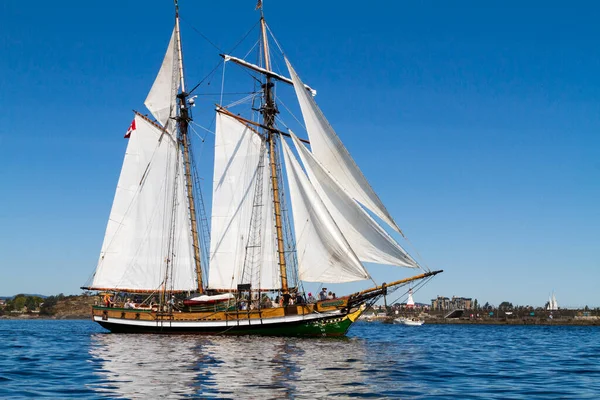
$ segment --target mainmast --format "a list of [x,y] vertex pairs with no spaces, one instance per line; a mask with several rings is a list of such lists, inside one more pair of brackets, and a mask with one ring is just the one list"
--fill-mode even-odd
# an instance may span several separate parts
[[187,193],[194,253],[194,260],[197,279],[197,288],[199,293],[203,293],[202,275],[199,243],[196,214],[192,180],[189,146],[188,127],[191,118],[189,114],[188,101],[188,94],[185,90],[185,86],[183,68],[183,62],[178,7],[178,1],[174,0],[175,6],[175,26],[178,51],[178,61],[179,67],[181,92],[177,95],[179,110],[177,118],[179,135],[178,139],[183,148],[184,164],[184,169]]
[[[282,225],[281,196],[279,187],[276,148],[276,139],[275,118],[277,111],[273,96],[273,85],[271,75],[266,75],[266,82],[263,86],[264,94],[264,105],[262,109],[263,123],[266,127],[265,132],[269,148],[271,177],[272,183],[275,220],[278,251],[282,291],[287,292],[288,288],[284,241]],[[261,1],[259,3],[261,14],[261,28],[264,59],[264,67],[267,71],[271,71],[269,51],[267,36],[266,25],[263,13]]]

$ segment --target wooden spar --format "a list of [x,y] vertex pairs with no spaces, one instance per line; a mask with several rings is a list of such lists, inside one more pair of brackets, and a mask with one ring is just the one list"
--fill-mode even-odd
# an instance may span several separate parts
[[[263,86],[264,91],[265,101],[262,111],[264,124],[267,128],[265,134],[268,143],[270,156],[270,170],[272,185],[272,189],[274,208],[277,243],[280,270],[281,288],[284,293],[288,293],[287,269],[286,265],[284,239],[283,234],[281,208],[281,201],[278,178],[277,155],[275,146],[276,134],[274,130],[276,110],[272,89],[273,85],[270,75],[266,75],[266,82]],[[265,19],[261,14],[261,26],[263,50],[266,70],[270,72],[270,61]]]
[[179,113],[176,119],[179,127],[179,140],[183,148],[183,160],[188,202],[189,217],[190,217],[194,254],[194,261],[197,280],[197,289],[200,294],[204,292],[203,285],[199,241],[194,197],[193,192],[193,186],[189,148],[188,126],[191,119],[188,108],[187,99],[188,95],[185,91],[185,86],[183,70],[183,60],[180,31],[179,26],[179,17],[177,0],[175,0],[176,16],[176,33],[181,91],[177,96],[179,109]]
[[[188,119],[187,107],[182,107],[180,116],[181,120],[179,121],[180,125],[181,140],[183,147],[184,164],[186,185],[188,200],[188,205],[190,217],[192,238],[194,251],[194,259],[197,282],[197,287],[199,294],[204,292],[203,286],[198,234],[195,204],[193,193],[193,188],[191,172],[191,167],[189,149],[189,141],[187,133],[188,125]],[[185,103],[187,99],[181,99],[181,103]]]
[[[288,78],[256,65],[243,60],[236,57],[224,54],[219,55],[224,58],[225,62],[231,61],[239,65],[260,73],[268,77],[273,78],[293,86],[293,81]],[[304,84],[305,89],[309,91],[314,96],[316,96],[317,91],[309,86]]]
[[148,117],[149,116],[144,115],[139,112],[135,110],[132,110],[135,114],[143,119],[158,129],[162,131],[165,129],[165,128],[153,120]]
[[355,297],[378,291],[386,288],[404,284],[413,281],[426,278],[432,276],[434,276],[444,271],[442,270],[438,270],[436,271],[432,271],[422,274],[389,283],[378,286],[355,293],[349,297]]
[[265,70],[270,72],[271,71],[270,64],[270,57],[267,37],[266,30],[266,25],[264,17],[262,14],[262,8],[261,10],[261,23],[262,41],[264,54],[265,66]]
[[178,60],[180,76],[181,92],[185,93],[185,86],[183,68],[182,48],[181,43],[180,26],[179,19],[178,4],[178,0],[174,0],[176,17],[175,25],[177,42],[178,52]]
[[[231,117],[247,125],[250,125],[274,132],[287,137],[292,138],[290,134],[274,128],[270,128],[264,125],[251,120],[249,120],[238,115],[235,115],[225,108],[218,106],[217,107],[216,111],[222,113]],[[302,143],[310,144],[310,141],[306,139],[298,138]]]
[[[105,291],[108,292],[119,292],[134,293],[139,294],[160,293],[160,290],[155,289],[151,290],[143,289],[134,289],[112,288],[108,288],[86,287],[80,287],[80,289],[85,290]],[[184,290],[170,290],[169,293],[186,293],[190,291]]]

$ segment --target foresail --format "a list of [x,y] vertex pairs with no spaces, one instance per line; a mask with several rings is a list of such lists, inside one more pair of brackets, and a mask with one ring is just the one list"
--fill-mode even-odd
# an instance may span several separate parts
[[287,59],[287,64],[299,102],[310,141],[312,151],[315,157],[323,166],[355,200],[362,204],[398,232],[401,233],[401,231],[377,195],[373,190],[361,171],[323,114]]
[[395,242],[375,220],[355,201],[349,195],[323,167],[293,133],[291,133],[292,139],[313,186],[337,225],[358,257],[361,261],[408,267],[418,267],[417,263],[405,252],[399,244]]
[[[214,172],[211,229],[211,244],[209,278],[208,288],[213,289],[229,290],[236,289],[239,283],[250,283],[254,289],[275,289],[280,287],[277,271],[278,267],[275,255],[273,213],[270,191],[268,168],[259,168],[259,164],[263,142],[260,136],[247,126],[230,116],[217,112],[216,125]],[[244,274],[244,268],[251,231],[250,227],[253,210],[260,206],[261,216],[261,260],[257,260],[251,267],[260,268]],[[255,207],[255,194],[259,174],[262,174],[263,203]],[[244,276],[248,276],[251,282],[242,282]],[[268,159],[264,158],[263,165],[268,167]]]
[[180,75],[178,59],[179,59],[179,50],[176,39],[176,33],[174,29],[161,67],[152,87],[144,103],[147,108],[161,125],[171,131],[175,121],[171,118],[175,116],[176,96],[179,86],[179,82]]
[[[195,290],[196,284],[186,191],[183,176],[183,166],[176,140],[140,116],[135,116],[136,129],[130,136],[98,264],[92,285],[96,289],[101,289],[153,291],[162,289],[171,290]],[[171,267],[167,272],[167,259]]]
[[293,215],[296,240],[296,246],[299,268],[299,279],[304,281],[338,283],[368,279],[369,275],[361,263],[316,192],[301,168],[286,142],[282,141]]

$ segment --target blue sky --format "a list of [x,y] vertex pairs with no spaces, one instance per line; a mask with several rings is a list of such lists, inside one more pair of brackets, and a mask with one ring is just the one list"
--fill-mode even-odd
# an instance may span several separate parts
[[[278,2],[265,0],[265,13],[270,26],[303,80],[318,90],[317,102],[429,267],[446,271],[415,295],[415,300],[425,302],[437,295],[474,297],[481,302],[543,305],[553,289],[561,306],[600,306],[597,284],[600,279],[600,98],[599,5],[589,0],[568,8],[559,2],[492,2],[488,5],[473,1],[451,6],[441,2]],[[95,268],[126,144],[122,137],[131,120],[131,109],[144,110],[143,101],[161,61],[173,25],[171,1],[124,2],[26,2],[0,3],[0,165],[0,295],[33,292],[46,294],[78,292]],[[219,61],[218,51],[196,32],[200,31],[223,50],[230,50],[258,19],[253,1],[195,2],[182,0],[182,29],[188,86],[204,78]],[[197,122],[210,127],[212,98],[205,96],[195,110]],[[373,267],[373,277],[380,282],[404,276],[397,268]],[[200,89],[210,94],[220,91],[220,70]],[[240,45],[235,54],[242,57],[253,44],[254,36]],[[364,283],[336,289],[339,294],[364,287]],[[210,152],[210,135],[202,152]]]

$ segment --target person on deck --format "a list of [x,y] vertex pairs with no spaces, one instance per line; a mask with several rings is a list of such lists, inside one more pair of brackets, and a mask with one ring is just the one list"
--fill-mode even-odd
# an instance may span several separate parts
[[282,297],[283,297],[283,306],[285,307],[289,305],[290,305],[291,296],[288,292],[284,293]]
[[316,298],[313,296],[311,292],[309,292],[308,297],[308,302],[310,303],[314,303],[316,302]]
[[321,300],[322,301],[327,299],[327,288],[323,288],[321,292],[319,294],[319,300]]
[[172,295],[168,302],[169,308],[172,310],[176,310],[176,300],[174,295]]
[[103,300],[105,307],[112,307],[114,303],[113,302],[111,298],[112,294],[108,293],[107,292],[104,296]]

